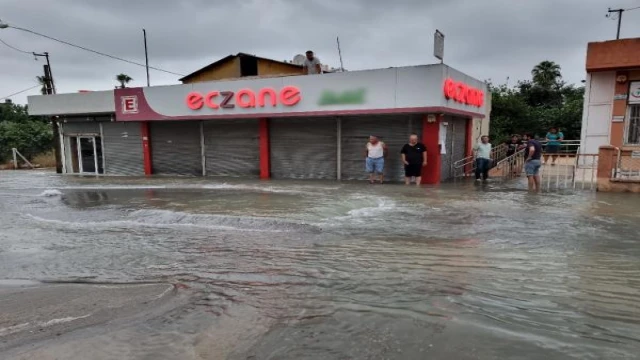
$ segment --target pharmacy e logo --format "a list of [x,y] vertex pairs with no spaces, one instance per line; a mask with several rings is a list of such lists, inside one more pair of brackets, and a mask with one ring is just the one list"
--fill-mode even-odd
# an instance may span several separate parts
[[122,96],[121,99],[121,110],[123,114],[137,114],[138,112],[138,97],[134,95],[132,96]]

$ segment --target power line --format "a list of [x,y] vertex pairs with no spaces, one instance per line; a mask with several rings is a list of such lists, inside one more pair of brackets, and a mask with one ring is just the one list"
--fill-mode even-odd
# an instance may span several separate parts
[[[57,42],[93,53],[99,55],[131,64],[143,67],[146,67],[146,65],[122,58],[94,50],[62,40],[43,34],[27,29],[19,27],[12,25],[9,27],[19,30],[23,31],[52,40]],[[177,73],[166,70],[160,68],[149,66],[150,69],[167,73],[179,76],[186,76],[183,74]]]
[[629,11],[637,9],[640,9],[640,6],[635,7],[626,9],[623,10],[625,11]]
[[41,85],[36,85],[27,89],[22,90],[18,92],[8,95],[4,97],[0,98],[0,100],[4,100],[16,95],[23,93],[36,88],[39,87],[43,86]]
[[1,39],[0,38],[0,43],[1,43],[10,48],[16,51],[27,54],[32,54],[32,52],[25,51],[15,47],[7,43]]

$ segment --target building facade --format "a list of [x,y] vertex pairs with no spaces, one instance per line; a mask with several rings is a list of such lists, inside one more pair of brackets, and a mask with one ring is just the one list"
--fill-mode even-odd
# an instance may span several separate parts
[[586,66],[587,75],[586,79],[584,107],[581,138],[581,152],[587,154],[597,154],[600,146],[611,145],[620,148],[640,150],[640,38],[588,43]]
[[470,154],[478,124],[488,124],[486,117],[489,108],[486,84],[445,65],[430,65],[305,76],[290,76],[198,82],[177,85],[28,97],[30,114],[52,116],[60,123],[64,173],[70,174],[232,176],[252,178],[349,180],[366,179],[364,168],[364,149],[370,135],[377,135],[388,145],[390,153],[384,173],[389,180],[401,180],[404,175],[399,152],[411,133],[419,134],[428,150],[428,166],[424,169],[423,182],[435,184],[452,176],[454,162]]

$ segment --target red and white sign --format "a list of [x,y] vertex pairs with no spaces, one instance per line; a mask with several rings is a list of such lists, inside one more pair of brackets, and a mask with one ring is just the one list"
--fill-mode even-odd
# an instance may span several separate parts
[[444,83],[444,95],[446,99],[455,101],[460,103],[477,107],[482,107],[484,103],[484,91],[470,86],[462,82],[457,82],[450,78],[447,78]]
[[132,96],[122,96],[121,99],[121,105],[122,113],[125,114],[136,114],[139,112],[138,103],[138,97],[134,95]]
[[205,106],[212,109],[233,109],[237,106],[241,108],[252,108],[270,106],[275,108],[278,104],[289,107],[293,106],[299,103],[302,99],[300,89],[294,86],[285,86],[278,92],[272,88],[263,88],[256,92],[250,89],[242,89],[236,92],[232,91],[211,91],[205,94],[196,91],[188,93],[185,99],[186,106],[193,110],[197,110],[201,109]]

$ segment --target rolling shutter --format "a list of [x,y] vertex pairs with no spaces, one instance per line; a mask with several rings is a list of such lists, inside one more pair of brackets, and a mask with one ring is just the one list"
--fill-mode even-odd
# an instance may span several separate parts
[[202,175],[201,136],[200,122],[192,121],[184,121],[180,122],[150,122],[150,133],[153,173],[161,175]]
[[211,176],[232,176],[255,177],[259,176],[259,132],[257,119],[252,119],[248,120],[220,120],[204,122],[205,149],[206,163],[206,175]]
[[453,178],[454,173],[453,164],[457,161],[462,159],[465,157],[466,143],[466,119],[446,116],[444,121],[448,123],[447,129],[446,148],[447,153],[442,155],[441,168],[441,181],[444,181]]
[[422,115],[388,115],[386,116],[366,116],[346,117],[342,118],[341,132],[342,136],[341,142],[342,148],[342,180],[364,180],[368,178],[365,168],[364,152],[370,135],[376,135],[387,145],[389,153],[385,163],[385,181],[402,181],[404,177],[404,168],[402,164],[400,152],[402,148],[408,141],[409,136],[413,131],[420,136],[422,129]]
[[144,175],[144,171],[142,142],[139,122],[111,122],[102,124],[103,145],[104,143],[103,153],[105,168],[105,173],[111,175]]
[[84,135],[89,135],[100,136],[100,130],[98,122],[67,122],[62,124],[63,131],[63,135],[67,136]]
[[273,178],[312,179],[337,179],[337,123],[336,118],[288,118],[284,119],[270,119],[271,174]]

